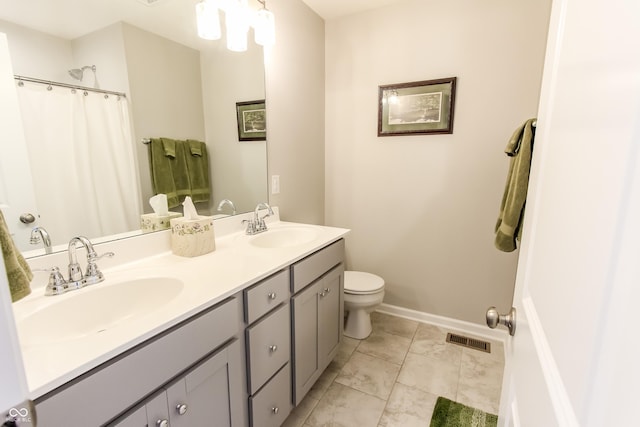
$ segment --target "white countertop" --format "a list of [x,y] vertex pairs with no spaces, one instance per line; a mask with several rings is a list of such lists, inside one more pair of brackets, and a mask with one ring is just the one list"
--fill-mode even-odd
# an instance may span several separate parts
[[[54,297],[45,297],[43,287],[34,289],[30,296],[14,304],[14,313],[22,343],[21,347],[31,399],[37,398],[150,338],[276,272],[288,265],[339,239],[348,233],[347,229],[303,224],[317,230],[317,237],[309,242],[282,248],[258,248],[247,243],[251,237],[240,231],[216,237],[216,250],[208,254],[192,258],[178,257],[169,250],[135,261],[103,269],[106,281]],[[144,316],[119,323],[99,333],[62,342],[31,344],[25,345],[24,331],[20,327],[21,321],[34,312],[78,293],[89,292],[95,287],[105,287],[129,280],[150,277],[170,277],[180,279],[184,284],[182,291],[170,302]],[[270,230],[303,225],[278,221],[269,223]],[[84,256],[80,255],[81,264],[85,265]],[[65,328],[64,320],[58,327]]]

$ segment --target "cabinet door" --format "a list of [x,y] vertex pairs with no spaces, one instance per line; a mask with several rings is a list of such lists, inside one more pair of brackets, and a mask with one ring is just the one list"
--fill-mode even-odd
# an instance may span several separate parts
[[226,350],[215,354],[186,375],[167,388],[167,397],[171,427],[194,427],[203,426],[226,427],[232,426],[232,418],[230,410],[230,382],[235,380],[229,376],[230,356]]
[[167,404],[167,395],[164,390],[159,393],[146,402],[145,406],[147,415],[147,425],[151,427],[169,427],[169,414]]
[[312,386],[317,378],[318,364],[318,330],[317,326],[318,312],[318,301],[321,282],[319,281],[304,290],[292,298],[293,315],[294,357],[294,404],[297,406]]
[[318,349],[319,369],[324,370],[329,364],[337,352],[340,343],[342,339],[343,325],[343,281],[344,273],[343,266],[340,265],[329,272],[321,281],[321,288],[319,293],[318,306]]
[[111,427],[169,427],[169,414],[167,404],[167,393],[163,390],[149,399],[143,404],[122,418],[109,425]]
[[128,415],[113,424],[109,425],[112,427],[147,427],[147,416],[146,407],[143,405]]

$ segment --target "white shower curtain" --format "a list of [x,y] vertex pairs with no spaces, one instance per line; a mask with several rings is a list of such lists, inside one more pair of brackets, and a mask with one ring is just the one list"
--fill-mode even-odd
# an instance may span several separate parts
[[55,243],[68,242],[71,237],[81,235],[91,238],[121,233],[139,228],[140,197],[132,143],[132,136],[126,98],[94,92],[52,86],[49,91],[47,85],[26,82],[17,90],[19,98],[34,184],[34,190],[40,218],[38,224],[48,231]]

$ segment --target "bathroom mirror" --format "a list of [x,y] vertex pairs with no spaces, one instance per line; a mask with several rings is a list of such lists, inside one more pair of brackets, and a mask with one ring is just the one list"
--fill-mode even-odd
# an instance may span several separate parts
[[[27,2],[0,0],[0,32],[6,33],[15,74],[35,78],[120,92],[127,94],[132,130],[135,162],[137,166],[141,196],[139,202],[141,213],[152,212],[147,200],[152,195],[147,150],[143,140],[156,137],[168,137],[176,139],[198,139],[206,142],[210,160],[211,202],[196,205],[199,213],[206,215],[233,214],[228,204],[218,213],[217,207],[221,200],[228,199],[234,203],[237,213],[251,211],[258,203],[268,201],[266,141],[238,141],[235,103],[265,98],[263,50],[253,42],[250,32],[247,52],[242,53],[227,51],[224,40],[210,41],[198,39],[195,14],[196,0],[58,0],[31,0]],[[42,244],[31,246],[27,241],[16,242],[27,257],[45,254]],[[137,223],[134,229],[115,235],[87,235],[93,241],[103,241],[139,233]],[[70,236],[58,236],[50,231],[54,249],[65,249]],[[84,67],[84,80],[80,83],[70,75],[69,70]],[[38,225],[47,228],[46,222],[27,224],[28,229]],[[250,0],[250,6],[257,9],[260,3]],[[95,64],[95,73],[89,68]]]

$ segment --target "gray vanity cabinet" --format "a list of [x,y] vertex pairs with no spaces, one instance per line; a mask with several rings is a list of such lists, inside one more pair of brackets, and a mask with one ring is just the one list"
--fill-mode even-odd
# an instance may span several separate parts
[[342,340],[343,316],[344,240],[339,240],[288,266],[278,272],[157,335],[36,400],[40,427],[83,427],[91,425],[124,427],[279,427],[303,398],[334,357]]
[[[232,422],[226,426],[245,427],[247,407],[245,399],[244,348],[241,338],[242,313],[241,295],[227,299],[171,328],[167,331],[147,341],[46,395],[35,400],[39,427],[81,427],[102,425],[135,426],[157,426],[157,420],[171,422],[176,407],[167,398],[167,391],[176,396],[180,381],[185,392],[179,397],[184,398],[190,412],[199,416],[203,413],[209,414],[212,407],[226,407]],[[186,424],[192,427],[218,425],[208,420],[203,423],[196,421]],[[223,418],[217,412],[214,419]],[[114,422],[123,413],[128,414]],[[225,376],[224,381],[220,379],[220,375]]]
[[[292,290],[303,288],[292,298],[293,372],[293,404],[298,405],[337,353],[339,345],[342,340],[343,324],[343,289],[344,269],[343,264],[344,242],[341,240],[292,266],[293,277]],[[315,276],[315,280],[302,288],[296,281],[296,271],[301,272],[300,276],[306,281]]]

